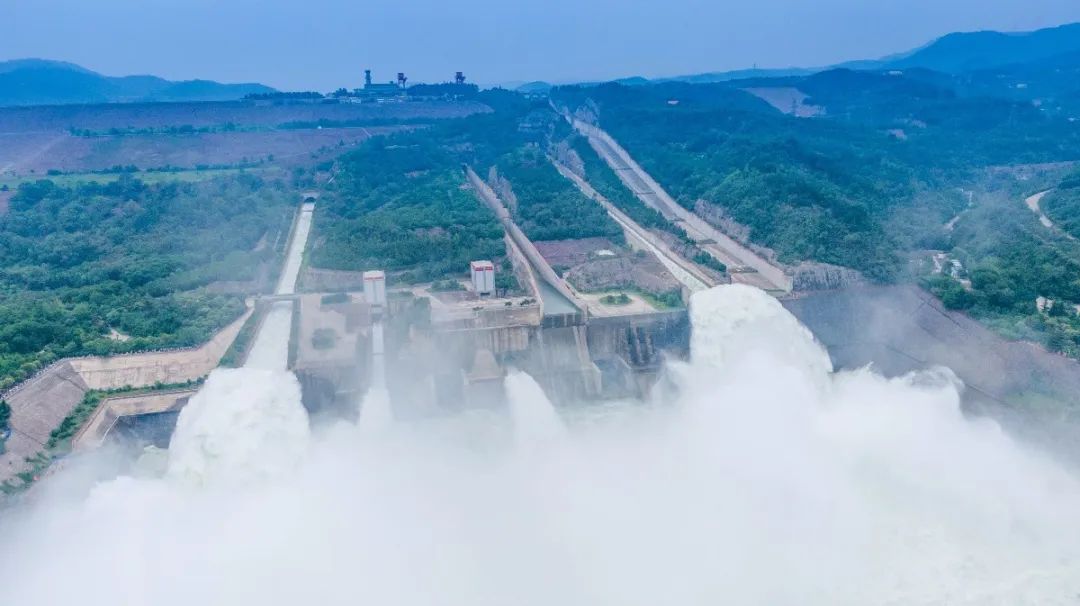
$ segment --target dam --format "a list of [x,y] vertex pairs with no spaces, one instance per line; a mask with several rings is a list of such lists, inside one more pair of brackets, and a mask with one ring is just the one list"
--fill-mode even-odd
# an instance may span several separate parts
[[[286,279],[258,307],[259,329],[241,369],[216,369],[193,396],[159,393],[160,411],[148,396],[113,403],[112,439],[151,442],[168,452],[143,451],[138,459],[148,475],[102,480],[84,500],[51,507],[49,490],[41,493],[32,534],[16,535],[0,574],[12,603],[71,603],[89,594],[103,604],[138,593],[140,603],[183,604],[249,600],[254,590],[266,604],[324,601],[429,604],[451,594],[465,603],[662,603],[673,600],[671,579],[686,579],[710,593],[674,589],[677,603],[713,602],[838,604],[917,603],[931,591],[950,596],[1005,586],[1012,603],[1052,603],[1080,579],[1079,484],[1070,472],[979,420],[961,415],[959,390],[946,374],[932,371],[891,379],[864,368],[846,371],[780,301],[744,284],[696,291],[686,309],[604,316],[554,283],[540,288],[545,273],[509,238],[519,277],[535,281],[518,297],[428,296],[412,288],[307,294]],[[852,314],[843,302],[803,299],[785,304],[811,317],[820,335]],[[649,390],[669,357],[686,360],[645,403],[626,403]],[[318,415],[360,414],[358,423],[319,424]],[[56,566],[81,574],[79,583],[55,583]],[[295,237],[285,267],[295,266],[305,246]],[[447,570],[415,584],[416,570]],[[157,548],[147,562],[147,537]],[[908,490],[918,499],[892,499]]]
[[[506,407],[506,376],[516,369],[528,373],[555,405],[565,406],[596,401],[646,398],[663,374],[665,360],[686,360],[690,352],[691,330],[689,307],[643,311],[602,309],[567,285],[513,221],[498,195],[467,166],[464,172],[479,202],[488,206],[502,223],[511,270],[524,291],[516,294],[445,293],[413,284],[389,287],[378,301],[359,291],[305,292],[298,284],[315,205],[306,202],[298,210],[275,292],[258,298],[254,304],[259,332],[243,363],[246,367],[288,369],[299,379],[304,406],[313,418],[356,418],[366,395],[375,388],[383,390],[393,415],[405,418],[443,415],[448,411]],[[926,329],[881,331],[880,344],[853,344],[848,336],[862,331],[849,320],[867,312],[880,315],[883,300],[912,302],[909,309],[930,309],[914,290],[806,293],[781,297],[785,307],[812,329],[829,351],[837,368],[858,368],[870,363],[891,377],[940,364],[953,368],[969,387],[966,398],[978,409],[1008,410],[1002,403],[1019,390],[1020,376],[1001,386],[1001,371],[992,376],[963,362],[974,328],[950,332],[941,328],[959,324],[960,319],[932,323],[929,334],[944,341],[914,346],[901,341]],[[195,391],[108,399],[76,437],[76,446],[100,445],[115,428],[117,436],[146,434],[147,442],[161,444],[160,435]],[[601,204],[634,241],[661,261],[683,286],[683,300],[714,285],[714,281],[616,209],[584,181],[555,164],[589,198]],[[1050,359],[1038,371],[1061,385],[1069,386],[1073,368],[1058,368]],[[869,324],[900,327],[911,311]],[[920,351],[918,359],[905,352]]]
[[[310,431],[296,379],[286,372],[289,313],[269,315],[251,358],[275,367],[217,370],[183,410],[161,471],[148,477],[107,478],[88,495],[55,504],[44,490],[25,531],[0,519],[0,535],[8,549],[0,577],[11,604],[116,603],[125,599],[167,605],[257,601],[264,604],[357,603],[431,604],[453,595],[452,604],[607,604],[704,603],[897,604],[942,603],[952,596],[1004,595],[999,604],[1064,604],[1080,577],[1080,526],[1075,515],[1080,489],[1073,472],[1029,451],[1006,435],[959,414],[956,387],[937,373],[893,381],[865,370],[833,373],[825,350],[777,301],[754,289],[739,285],[696,292],[691,309],[693,355],[658,396],[645,403],[555,409],[528,374],[510,372],[504,382],[509,415],[480,410],[406,423],[388,423],[387,400],[376,384],[364,399],[360,421]],[[55,569],[72,570],[78,582],[56,583]],[[442,571],[417,584],[417,571]],[[378,329],[372,330],[372,355],[378,355]]]
[[[480,202],[489,204],[504,221],[506,244],[515,275],[525,292],[510,296],[464,294],[456,298],[409,285],[391,288],[374,301],[366,292],[305,292],[297,286],[316,204],[306,202],[300,206],[289,238],[279,280],[273,293],[255,298],[252,314],[258,330],[242,361],[243,368],[291,370],[300,382],[303,405],[314,418],[355,418],[368,392],[383,388],[393,414],[405,417],[436,415],[465,408],[497,408],[507,406],[506,377],[514,369],[527,372],[557,405],[601,399],[642,397],[659,377],[664,357],[686,358],[689,340],[689,322],[686,308],[654,311],[595,315],[588,302],[572,292],[511,220],[495,194],[478,181],[474,183]],[[171,427],[196,390],[107,398],[74,439],[76,449],[92,448],[111,440],[131,440],[166,448]]]
[[[479,202],[491,209],[504,228],[506,247],[514,276],[524,290],[524,296],[490,295],[469,291],[448,294],[412,285],[388,289],[384,306],[377,310],[365,292],[305,293],[296,297],[300,303],[290,365],[303,386],[304,404],[314,414],[348,415],[372,384],[373,331],[377,319],[385,325],[386,388],[398,414],[436,414],[440,411],[505,405],[505,378],[512,369],[523,370],[533,377],[551,400],[561,405],[600,399],[643,397],[658,378],[664,357],[683,359],[687,356],[690,330],[687,308],[617,310],[603,309],[568,286],[512,219],[498,195],[466,165],[464,173]],[[702,289],[702,279],[683,271],[684,302],[692,291]]]

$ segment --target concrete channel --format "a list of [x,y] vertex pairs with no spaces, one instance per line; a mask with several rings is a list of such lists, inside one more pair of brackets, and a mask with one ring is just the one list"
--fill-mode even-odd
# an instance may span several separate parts
[[793,280],[783,270],[709,224],[700,217],[679,205],[610,135],[595,125],[589,124],[570,116],[566,116],[571,125],[586,138],[597,153],[641,201],[659,212],[670,221],[679,225],[708,253],[729,267],[733,282],[739,282],[756,286],[774,294],[783,295],[792,292]]
[[552,157],[551,160],[558,172],[575,184],[584,195],[604,207],[610,217],[623,228],[625,233],[654,255],[677,280],[692,292],[701,291],[716,285],[716,281],[711,279],[689,261],[681,257],[664,242],[634,221],[598,192],[587,182]]
[[479,197],[495,214],[503,226],[506,233],[525,256],[538,279],[538,289],[537,296],[541,298],[542,312],[545,317],[558,316],[581,316],[573,323],[582,324],[587,314],[587,305],[575,296],[563,282],[512,218],[509,212],[497,195],[470,167],[466,167],[466,176]]

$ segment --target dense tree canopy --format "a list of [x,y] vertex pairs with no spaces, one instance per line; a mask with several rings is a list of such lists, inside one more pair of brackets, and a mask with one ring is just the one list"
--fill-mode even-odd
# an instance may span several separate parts
[[338,190],[321,204],[315,227],[317,235],[311,263],[319,267],[352,270],[384,269],[399,273],[403,281],[427,281],[467,271],[469,261],[477,259],[496,259],[505,256],[502,229],[492,213],[464,188],[464,175],[457,160],[437,143],[425,137],[409,134],[371,141],[340,160]]
[[295,201],[286,186],[246,175],[193,183],[168,182],[151,186],[128,176],[107,184],[89,183],[63,188],[47,180],[21,185],[0,225],[0,386],[9,385],[58,357],[197,345],[241,312],[244,303],[239,295],[212,294],[206,287],[218,281],[250,280],[277,257],[272,242],[288,226]]

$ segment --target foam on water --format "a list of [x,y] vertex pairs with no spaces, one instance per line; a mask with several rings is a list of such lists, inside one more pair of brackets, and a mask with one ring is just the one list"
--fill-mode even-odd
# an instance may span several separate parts
[[280,371],[245,368],[216,370],[184,409],[179,417],[169,450],[167,478],[198,484],[209,482],[230,483],[270,479],[292,471],[302,462],[308,443],[309,435],[307,414],[300,403],[300,386],[293,374]]
[[[215,482],[197,490],[177,471],[160,480],[122,479],[101,484],[85,500],[45,502],[1,523],[0,580],[6,604],[173,605],[198,603],[451,605],[866,604],[1075,604],[1080,588],[1080,485],[1071,471],[1010,439],[991,421],[966,419],[959,408],[958,384],[948,371],[935,371],[887,380],[867,370],[831,374],[827,356],[804,329],[767,295],[732,285],[694,294],[692,360],[673,371],[676,396],[646,405],[611,407],[587,423],[572,424],[563,439],[499,441],[489,415],[467,415],[440,423],[398,423],[389,440],[368,440],[355,426],[337,427],[305,448],[266,455],[286,438],[263,437],[241,450],[292,461],[290,472],[259,482]],[[238,374],[213,377],[201,395],[219,402],[244,397],[298,402],[299,393],[270,379],[241,384]],[[191,423],[207,430],[176,436],[183,444],[221,445],[263,424],[236,412]],[[511,375],[508,384],[517,422],[545,423],[543,394],[525,376]],[[196,476],[226,479],[251,463],[250,456],[204,456],[219,447],[201,446]],[[274,403],[260,403],[264,412],[284,410]],[[290,423],[263,427],[271,436]]]

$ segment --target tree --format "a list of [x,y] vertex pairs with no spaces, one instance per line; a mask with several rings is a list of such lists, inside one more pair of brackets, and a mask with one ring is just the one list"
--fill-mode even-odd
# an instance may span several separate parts
[[6,432],[10,427],[11,407],[5,400],[0,400],[0,432]]
[[1062,328],[1056,325],[1052,325],[1049,329],[1046,339],[1046,346],[1048,350],[1057,353],[1062,352],[1065,348],[1067,341],[1067,336]]

